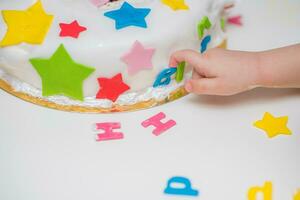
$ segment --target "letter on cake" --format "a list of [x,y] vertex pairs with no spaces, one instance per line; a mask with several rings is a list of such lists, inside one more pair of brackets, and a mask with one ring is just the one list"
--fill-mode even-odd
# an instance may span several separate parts
[[171,80],[171,76],[176,73],[177,69],[178,68],[169,68],[167,69],[166,69],[159,73],[153,85],[154,88],[161,86],[165,86],[170,84]]

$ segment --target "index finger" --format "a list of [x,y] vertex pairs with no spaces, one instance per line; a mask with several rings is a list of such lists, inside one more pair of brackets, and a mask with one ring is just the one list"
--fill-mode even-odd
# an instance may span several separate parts
[[203,56],[199,53],[193,50],[181,50],[172,54],[170,58],[169,65],[169,66],[176,67],[179,63],[184,61],[188,63],[194,67],[195,67],[198,65],[199,65],[204,62],[204,60]]

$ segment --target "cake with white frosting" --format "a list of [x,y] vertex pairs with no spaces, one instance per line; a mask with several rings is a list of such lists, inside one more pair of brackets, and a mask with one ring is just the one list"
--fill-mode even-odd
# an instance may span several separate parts
[[[59,110],[65,106],[74,108],[65,110],[76,110],[75,108],[86,108],[110,111],[119,111],[153,106],[157,102],[169,99],[171,93],[178,90],[183,84],[184,79],[189,75],[189,69],[182,62],[180,66],[168,66],[170,55],[177,50],[186,49],[192,49],[204,52],[206,48],[219,46],[225,39],[222,22],[225,8],[229,1],[219,0],[132,0],[125,1],[95,0],[1,0],[0,5],[1,12],[0,23],[0,76],[2,88],[18,96],[26,95],[26,100],[52,107],[58,106]],[[151,105],[145,104],[135,107],[134,105],[152,101]]]

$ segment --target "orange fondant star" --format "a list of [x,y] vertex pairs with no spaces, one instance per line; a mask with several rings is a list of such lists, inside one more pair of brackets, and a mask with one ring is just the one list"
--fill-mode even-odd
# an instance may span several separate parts
[[52,23],[53,17],[52,15],[47,15],[44,10],[40,0],[26,10],[22,11],[14,10],[3,10],[2,13],[4,20],[7,25],[7,32],[3,39],[0,43],[0,47],[10,46],[11,45],[16,45],[25,42],[31,44],[40,44],[43,42],[46,35]]

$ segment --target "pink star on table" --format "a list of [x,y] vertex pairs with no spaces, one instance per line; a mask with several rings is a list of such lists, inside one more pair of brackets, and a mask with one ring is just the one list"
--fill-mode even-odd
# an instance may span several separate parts
[[129,75],[133,75],[137,73],[142,70],[148,69],[152,69],[153,67],[152,60],[153,54],[154,56],[155,49],[151,48],[147,49],[138,41],[136,41],[133,45],[130,51],[131,52],[126,53],[121,59],[122,61],[126,63],[128,67],[128,71]]
[[97,99],[109,99],[114,102],[118,99],[119,96],[131,88],[126,84],[123,81],[122,74],[120,73],[118,74],[112,78],[98,78],[98,82],[100,86],[100,89],[96,96]]
[[59,25],[61,29],[60,36],[61,37],[69,37],[78,38],[80,33],[87,30],[87,28],[79,25],[77,21],[78,20],[76,20],[69,24],[64,23],[60,23]]

